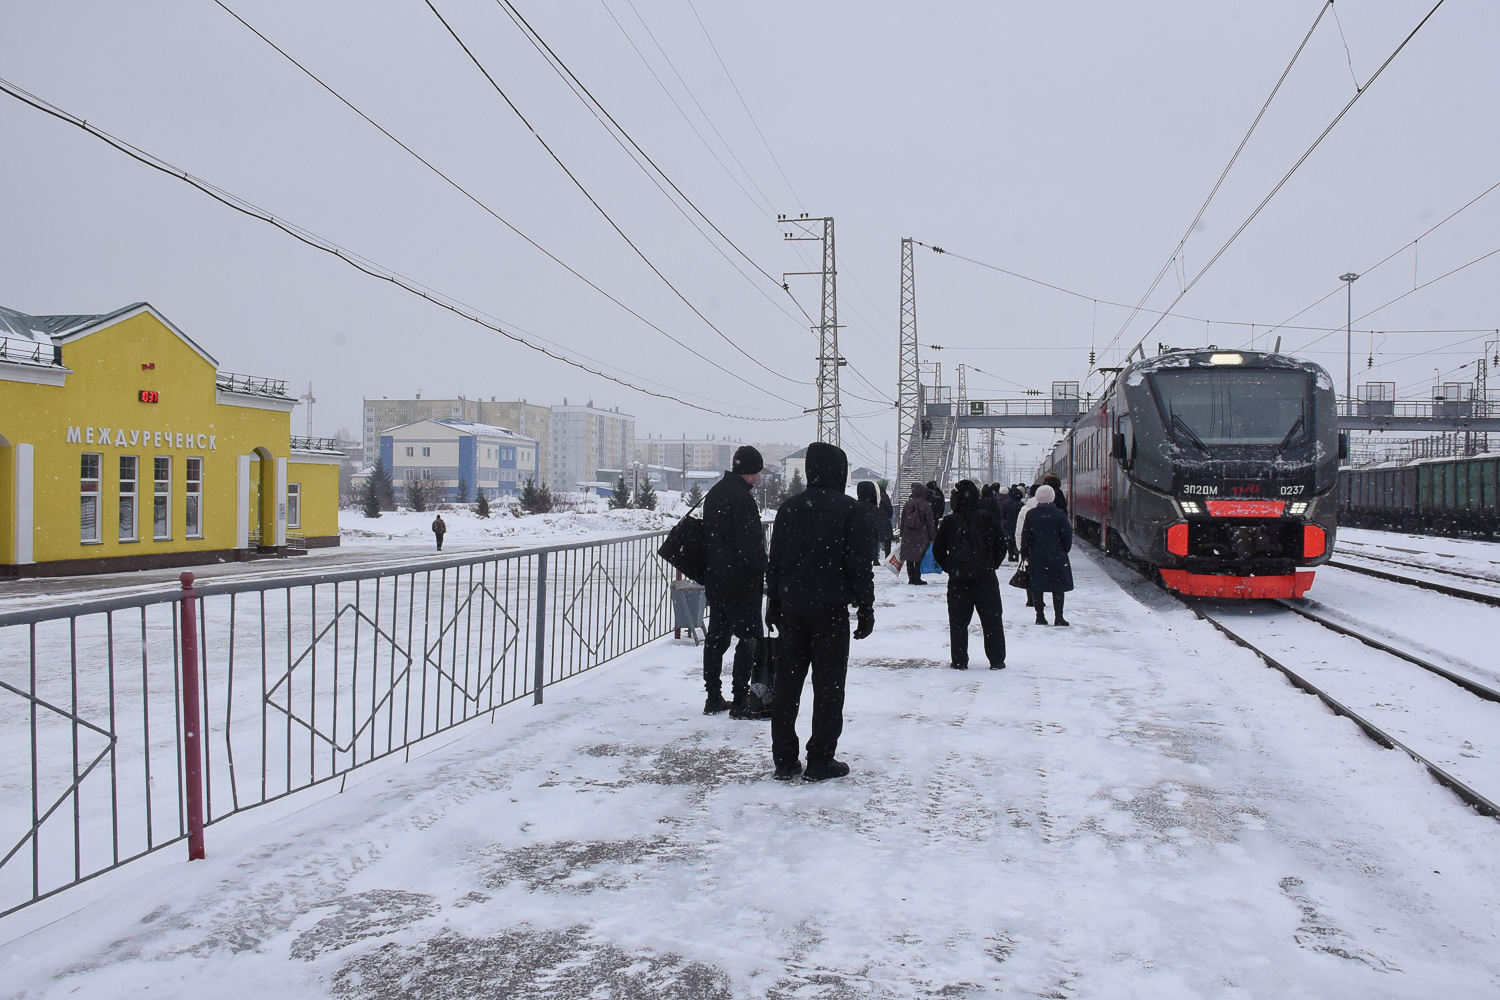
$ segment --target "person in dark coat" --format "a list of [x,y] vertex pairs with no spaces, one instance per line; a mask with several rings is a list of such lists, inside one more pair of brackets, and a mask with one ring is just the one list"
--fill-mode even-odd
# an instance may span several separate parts
[[1056,473],[1048,472],[1043,477],[1043,484],[1052,487],[1055,495],[1053,502],[1056,506],[1066,513],[1068,509],[1066,498],[1063,491],[1060,478]]
[[[761,454],[752,446],[742,446],[734,453],[733,466],[709,491],[703,502],[705,546],[705,596],[711,611],[703,652],[703,675],[706,692],[704,714],[716,714],[729,708],[732,719],[751,719],[749,690],[758,641],[763,637],[761,602],[767,558],[759,508],[752,493],[764,467]],[[738,640],[732,667],[732,705],[723,699],[721,681],[723,656],[735,636]]]
[[946,503],[944,496],[937,482],[934,480],[927,483],[928,499],[933,511],[935,522],[941,520],[945,513]]
[[1013,561],[1019,559],[1019,547],[1016,532],[1017,519],[1024,504],[1024,492],[1016,486],[1011,486],[1001,506],[1001,520],[1010,557]]
[[932,433],[933,425],[931,419],[923,418],[920,423],[921,433],[923,439],[929,439]]
[[935,559],[949,576],[947,595],[950,630],[951,667],[960,670],[968,670],[968,627],[976,610],[979,616],[990,670],[1005,668],[1005,646],[1000,589],[996,570],[1006,556],[1006,546],[1000,520],[981,501],[973,482],[963,480],[956,487],[952,513],[946,516],[939,527],[933,549]]
[[435,536],[436,544],[436,550],[441,552],[447,527],[445,522],[439,513],[435,518],[431,525],[431,529]]
[[1054,503],[1055,497],[1052,487],[1043,484],[1036,492],[1036,504],[1026,513],[1019,550],[1027,563],[1030,595],[1036,611],[1036,624],[1046,625],[1043,600],[1043,594],[1052,593],[1055,626],[1065,626],[1069,624],[1064,617],[1064,594],[1074,587],[1068,552],[1071,548],[1072,532],[1068,516]]
[[925,585],[926,581],[921,578],[921,563],[936,535],[936,524],[926,487],[920,483],[912,483],[910,498],[904,506],[901,518],[901,539],[898,553],[901,560],[906,564],[909,582],[914,585]]
[[886,490],[886,483],[883,479],[879,484],[879,506],[883,517],[880,535],[884,556],[889,557],[894,539],[894,513],[893,504]]
[[[843,725],[843,705],[850,644],[849,606],[858,607],[854,639],[865,639],[874,630],[874,587],[869,555],[875,542],[868,515],[845,491],[849,463],[844,452],[832,444],[817,441],[806,449],[807,490],[783,503],[776,516],[767,572],[767,625],[779,631],[771,731],[775,778],[787,781],[802,773],[807,781],[846,776],[850,768],[834,758]],[[812,674],[813,704],[805,773],[796,728],[802,691],[810,669]]]
[[881,526],[883,518],[878,501],[876,484],[868,480],[857,482],[856,490],[859,503],[869,519],[873,545],[870,557],[871,564],[878,564],[880,560],[880,546]]

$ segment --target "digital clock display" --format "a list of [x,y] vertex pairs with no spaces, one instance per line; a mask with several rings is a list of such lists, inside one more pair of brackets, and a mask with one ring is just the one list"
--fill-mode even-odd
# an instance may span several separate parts
[[154,404],[159,402],[159,393],[154,390],[143,389],[139,391],[139,401],[146,403],[150,403]]

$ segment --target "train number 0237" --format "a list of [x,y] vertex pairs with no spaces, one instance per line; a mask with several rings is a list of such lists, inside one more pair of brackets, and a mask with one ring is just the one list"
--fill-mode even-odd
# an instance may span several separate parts
[[1284,496],[1291,495],[1299,495],[1303,494],[1305,490],[1305,486],[1301,485],[1293,486],[1280,486],[1280,494]]

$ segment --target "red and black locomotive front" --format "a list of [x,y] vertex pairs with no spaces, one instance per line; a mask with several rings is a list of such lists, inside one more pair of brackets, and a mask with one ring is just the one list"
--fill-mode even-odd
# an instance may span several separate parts
[[1122,473],[1112,507],[1120,511],[1119,533],[1135,556],[1158,567],[1167,587],[1188,594],[1223,597],[1300,597],[1312,583],[1312,568],[1328,560],[1334,540],[1339,442],[1332,380],[1320,366],[1281,355],[1208,350],[1170,352],[1123,369],[1118,380],[1113,454]]

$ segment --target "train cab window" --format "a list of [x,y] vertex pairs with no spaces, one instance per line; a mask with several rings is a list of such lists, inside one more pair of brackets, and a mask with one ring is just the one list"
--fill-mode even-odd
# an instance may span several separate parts
[[1116,418],[1116,431],[1123,445],[1123,455],[1116,454],[1116,457],[1122,458],[1124,466],[1128,469],[1133,463],[1136,443],[1133,431],[1133,418],[1127,414]]
[[1180,369],[1159,371],[1151,376],[1163,418],[1173,439],[1208,453],[1216,446],[1255,446],[1288,447],[1311,440],[1313,378],[1307,371],[1251,369]]

